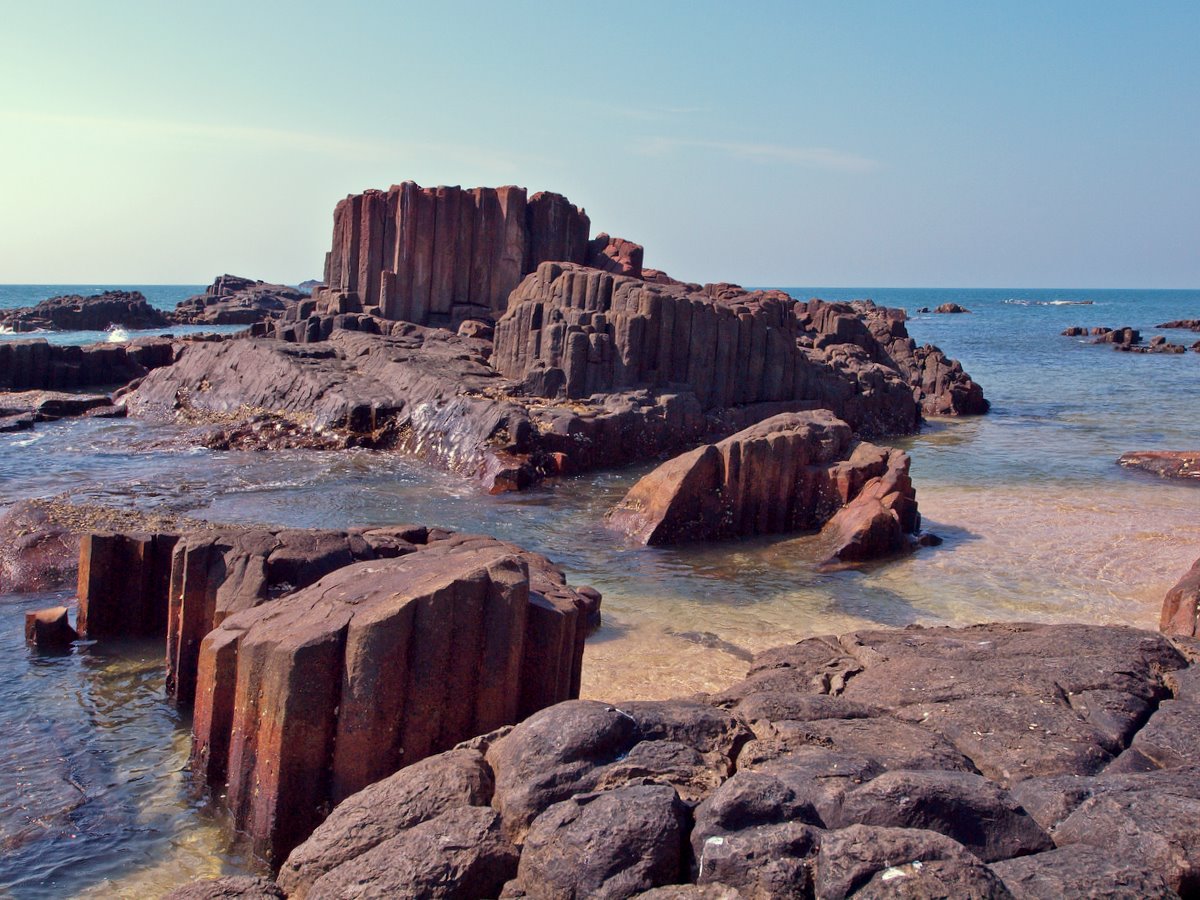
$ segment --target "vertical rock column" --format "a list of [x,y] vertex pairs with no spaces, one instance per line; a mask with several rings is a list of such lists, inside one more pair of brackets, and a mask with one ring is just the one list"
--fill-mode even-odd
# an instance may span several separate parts
[[78,582],[79,610],[77,623],[79,632],[93,638],[144,637],[165,637],[167,629],[167,589],[171,568],[171,554],[179,536],[171,534],[137,535],[87,534],[82,537]]

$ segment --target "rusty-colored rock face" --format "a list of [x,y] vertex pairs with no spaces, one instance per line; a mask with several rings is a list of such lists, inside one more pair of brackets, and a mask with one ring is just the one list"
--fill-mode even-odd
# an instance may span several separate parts
[[528,198],[526,189],[509,185],[498,188],[422,187],[410,181],[385,191],[372,190],[345,198],[335,209],[332,248],[326,260],[325,282],[331,291],[356,295],[363,308],[377,307],[380,316],[422,324],[494,317],[503,310],[508,296],[524,275],[545,260],[587,261],[590,222],[585,212],[557,193],[537,193]]
[[371,560],[342,567],[303,590],[228,616],[202,640],[196,677],[193,772],[224,793],[236,827],[251,836],[255,850],[267,860],[279,861],[319,823],[329,806],[398,769],[577,693],[589,600],[563,585],[560,574],[543,560],[494,539],[454,535],[399,558]]

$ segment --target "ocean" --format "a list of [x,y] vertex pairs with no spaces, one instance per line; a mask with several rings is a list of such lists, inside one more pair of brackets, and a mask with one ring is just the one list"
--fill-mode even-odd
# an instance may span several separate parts
[[[673,696],[718,688],[744,675],[746,653],[813,635],[863,628],[1005,620],[1076,621],[1155,627],[1162,596],[1200,554],[1200,486],[1172,483],[1119,468],[1115,459],[1126,450],[1200,448],[1195,399],[1200,393],[1200,352],[1177,355],[1124,354],[1060,334],[1067,326],[1131,326],[1190,346],[1200,335],[1156,330],[1159,321],[1200,317],[1200,291],[829,288],[785,288],[796,298],[861,299],[910,310],[909,334],[959,359],[993,404],[986,417],[931,422],[922,434],[892,441],[908,451],[924,524],[946,542],[905,559],[847,572],[815,573],[819,550],[809,538],[775,538],[696,547],[653,549],[632,547],[603,528],[603,515],[647,467],[552,482],[522,495],[485,496],[458,479],[380,452],[219,453],[198,449],[157,452],[142,449],[164,431],[136,420],[82,420],[40,425],[32,432],[0,436],[0,508],[24,497],[55,495],[178,512],[218,521],[337,527],[405,521],[494,534],[550,556],[565,568],[572,583],[592,584],[604,593],[604,625],[584,654],[584,696],[613,700]],[[227,847],[216,815],[186,790],[187,720],[162,702],[161,648],[134,644],[117,652],[84,646],[63,657],[30,656],[20,645],[23,611],[51,604],[44,595],[0,598],[0,767],[0,896],[45,897],[91,892],[98,896],[146,896],[188,879],[251,866]],[[93,293],[106,286],[0,286],[0,307],[26,305],[57,293]],[[156,305],[169,309],[198,286],[136,286]],[[968,315],[914,314],[947,302],[961,303]]]

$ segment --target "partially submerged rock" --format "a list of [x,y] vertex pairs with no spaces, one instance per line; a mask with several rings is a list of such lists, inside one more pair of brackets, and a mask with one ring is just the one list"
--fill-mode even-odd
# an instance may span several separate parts
[[111,326],[139,329],[164,327],[170,324],[170,319],[162,311],[150,306],[144,295],[137,291],[128,292],[116,290],[90,296],[70,295],[58,296],[42,301],[35,306],[10,309],[0,311],[0,323],[18,332],[41,330],[103,330]]
[[[170,365],[175,359],[180,345],[166,337],[145,337],[126,342],[79,345],[50,344],[44,339],[0,341],[0,391],[14,392],[31,391],[60,391],[118,387],[143,376],[152,369]],[[0,392],[0,406],[7,405],[5,395]]]
[[1193,479],[1200,480],[1200,451],[1136,451],[1123,454],[1118,460],[1118,464],[1126,468],[1143,470],[1164,478],[1189,480]]
[[27,613],[25,617],[25,637],[26,643],[39,649],[60,649],[68,646],[80,636],[70,624],[68,607],[59,606]]
[[1159,629],[1165,634],[1192,637],[1200,637],[1200,559],[1190,569],[1165,595],[1160,617]]
[[610,524],[642,543],[657,545],[728,539],[747,535],[813,531],[828,526],[836,541],[835,559],[853,563],[902,550],[920,525],[914,491],[908,476],[908,455],[853,439],[850,427],[826,411],[777,415],[719,442],[676,457],[642,478],[607,516]]

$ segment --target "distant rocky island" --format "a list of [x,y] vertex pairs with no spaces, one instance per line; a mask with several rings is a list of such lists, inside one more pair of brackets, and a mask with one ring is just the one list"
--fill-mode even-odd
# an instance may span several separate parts
[[[194,883],[173,897],[1040,897],[1081,895],[1117,884],[1116,896],[1187,896],[1200,890],[1200,782],[1189,750],[1200,736],[1196,572],[1189,573],[1164,601],[1162,635],[1119,627],[995,625],[822,636],[756,656],[746,680],[718,694],[656,703],[578,701],[585,638],[600,620],[601,596],[543,557],[494,538],[410,523],[342,531],[210,526],[167,519],[124,522],[66,504],[22,504],[0,522],[0,591],[77,584],[80,610],[73,626],[64,607],[31,614],[26,633],[36,645],[148,635],[163,642],[171,701],[193,712],[192,774],[277,877]],[[131,294],[59,299],[7,314],[11,328],[161,327],[170,323],[247,325],[237,336],[165,337],[77,348],[30,340],[0,342],[0,430],[72,415],[132,415],[174,425],[181,444],[259,450],[365,447],[396,453],[455,474],[482,492],[522,491],[550,478],[633,464],[658,463],[607,515],[614,539],[662,544],[786,533],[819,534],[833,567],[879,562],[938,542],[923,531],[908,455],[880,441],[917,432],[928,418],[984,415],[990,402],[958,362],[908,336],[904,310],[680,281],[644,265],[643,246],[591,230],[588,214],[561,195],[517,188],[424,188],[409,182],[339,202],[322,283],[307,291],[227,275],[167,316]]]

